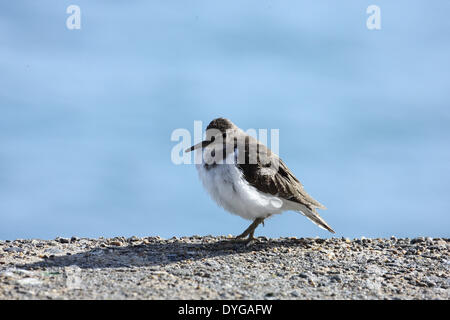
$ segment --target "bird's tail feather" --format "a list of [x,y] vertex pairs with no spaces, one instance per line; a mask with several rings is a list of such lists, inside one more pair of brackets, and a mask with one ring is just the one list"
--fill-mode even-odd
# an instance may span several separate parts
[[327,224],[325,220],[323,220],[320,216],[314,209],[310,209],[307,207],[302,205],[300,209],[298,210],[297,211],[304,215],[321,228],[327,230],[332,233],[336,232]]

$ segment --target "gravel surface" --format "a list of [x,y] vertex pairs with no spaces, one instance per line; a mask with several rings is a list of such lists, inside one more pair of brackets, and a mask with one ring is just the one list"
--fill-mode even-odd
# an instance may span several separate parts
[[450,282],[449,278],[450,260],[449,255],[450,239],[417,238],[413,239],[350,239],[291,238],[269,239],[260,236],[257,242],[249,245],[231,242],[229,237],[194,236],[181,238],[163,239],[159,237],[96,239],[78,238],[58,238],[54,240],[28,240],[0,241],[0,299],[449,299]]

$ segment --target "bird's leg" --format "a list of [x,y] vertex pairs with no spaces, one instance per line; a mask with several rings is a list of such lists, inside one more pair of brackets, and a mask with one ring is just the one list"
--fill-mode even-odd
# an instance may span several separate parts
[[244,238],[249,235],[251,234],[253,235],[256,228],[261,222],[262,219],[260,218],[258,218],[253,221],[253,222],[244,232],[236,237],[236,239],[240,239]]
[[254,232],[257,227],[260,223],[263,223],[264,219],[262,218],[256,218],[253,222],[242,234],[238,235],[235,239],[236,240],[242,239],[248,236],[248,239],[249,241],[254,239]]

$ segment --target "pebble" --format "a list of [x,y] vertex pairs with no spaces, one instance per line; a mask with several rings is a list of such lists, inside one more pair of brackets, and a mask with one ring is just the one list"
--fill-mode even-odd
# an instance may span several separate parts
[[299,276],[301,278],[308,279],[310,277],[309,274],[302,272],[304,273],[300,273]]
[[425,241],[424,237],[418,237],[413,239],[409,242],[412,244],[420,243],[425,242]]
[[36,286],[41,284],[43,282],[39,280],[34,278],[23,278],[23,279],[16,280],[18,284],[24,286]]
[[337,275],[334,275],[330,277],[330,280],[337,282],[342,282],[342,280],[341,276]]
[[66,238],[61,238],[59,237],[55,239],[55,241],[59,241],[61,243],[70,243],[70,239]]
[[51,255],[56,255],[65,254],[65,251],[61,250],[63,249],[55,248],[47,248],[49,249],[45,249],[44,252]]
[[19,253],[17,252],[22,252],[25,250],[19,247],[10,247],[8,248],[3,249],[3,251],[8,252],[14,252]]
[[295,297],[299,297],[300,295],[300,293],[296,290],[294,290],[290,292],[291,296]]

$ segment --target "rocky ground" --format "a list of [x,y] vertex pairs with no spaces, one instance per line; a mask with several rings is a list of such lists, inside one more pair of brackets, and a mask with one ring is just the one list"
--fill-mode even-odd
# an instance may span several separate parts
[[0,299],[450,299],[450,260],[449,255],[450,239],[417,238],[413,239],[347,239],[291,238],[269,239],[260,236],[257,242],[250,245],[230,242],[229,237],[194,236],[164,240],[158,237],[136,238],[90,239],[74,237],[70,239],[0,241]]

